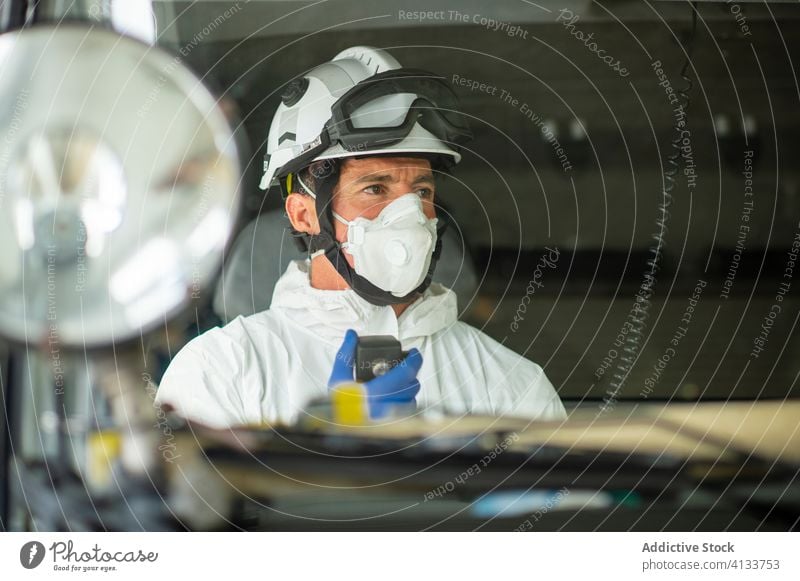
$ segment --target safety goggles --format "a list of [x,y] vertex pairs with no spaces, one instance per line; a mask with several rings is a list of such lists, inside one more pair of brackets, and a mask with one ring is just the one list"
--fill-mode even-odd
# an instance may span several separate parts
[[308,145],[306,151],[281,168],[280,174],[285,175],[303,168],[332,146],[339,144],[346,152],[372,151],[393,146],[407,137],[417,123],[450,148],[458,150],[460,145],[473,138],[465,116],[461,113],[458,98],[444,78],[427,71],[412,69],[395,69],[375,75],[359,83],[350,89],[335,102],[331,110],[331,117],[326,123],[319,137]]

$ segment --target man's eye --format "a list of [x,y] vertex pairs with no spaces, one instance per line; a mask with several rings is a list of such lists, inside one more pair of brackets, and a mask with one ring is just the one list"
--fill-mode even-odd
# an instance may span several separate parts
[[420,197],[424,198],[428,198],[432,196],[433,194],[433,190],[429,188],[419,188],[416,192]]
[[371,195],[379,195],[384,192],[383,191],[383,187],[380,185],[372,185],[367,187],[362,190],[363,191]]

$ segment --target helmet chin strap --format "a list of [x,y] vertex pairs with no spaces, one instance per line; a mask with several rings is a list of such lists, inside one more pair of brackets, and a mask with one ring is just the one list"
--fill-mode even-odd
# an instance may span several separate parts
[[372,284],[369,280],[355,272],[348,262],[340,243],[335,239],[334,220],[332,206],[333,190],[339,178],[339,169],[337,163],[335,170],[318,181],[318,189],[315,193],[302,180],[299,175],[294,175],[300,184],[316,201],[316,210],[320,226],[320,233],[316,235],[307,235],[309,253],[312,257],[323,253],[352,290],[362,298],[375,306],[385,306],[412,302],[430,286],[435,267],[441,253],[442,239],[448,221],[440,219],[437,226],[437,238],[428,271],[424,280],[418,287],[406,295],[398,297]]

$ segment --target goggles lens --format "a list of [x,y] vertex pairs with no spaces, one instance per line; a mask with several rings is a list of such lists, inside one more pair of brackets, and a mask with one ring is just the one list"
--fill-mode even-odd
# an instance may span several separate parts
[[429,72],[411,69],[399,69],[381,73],[359,83],[343,95],[332,108],[332,116],[327,126],[331,143],[339,141],[347,149],[365,148],[375,145],[389,145],[403,140],[418,120],[424,128],[446,143],[457,145],[472,137],[465,116],[459,112],[458,98],[444,79]]
[[318,139],[299,156],[280,168],[278,175],[284,176],[288,173],[298,171],[330,146],[338,143],[348,151],[367,151],[371,149],[390,146],[400,142],[407,137],[417,122],[450,148],[458,150],[459,146],[472,138],[466,116],[459,112],[460,107],[457,97],[445,79],[427,71],[412,69],[396,69],[377,74],[357,84],[340,97],[332,107],[331,116]]

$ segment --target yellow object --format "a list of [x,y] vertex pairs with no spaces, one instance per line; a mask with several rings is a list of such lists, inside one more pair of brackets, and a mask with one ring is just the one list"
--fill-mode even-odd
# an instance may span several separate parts
[[292,193],[292,173],[288,173],[286,179],[286,185],[287,193]]
[[353,426],[359,426],[367,424],[369,420],[369,415],[368,404],[365,390],[362,384],[354,382],[341,384],[331,389],[332,417],[333,422],[338,425]]
[[110,430],[101,430],[90,433],[88,437],[87,456],[87,479],[94,488],[101,489],[109,487],[112,483],[112,466],[119,457],[121,448],[121,438],[119,432]]

